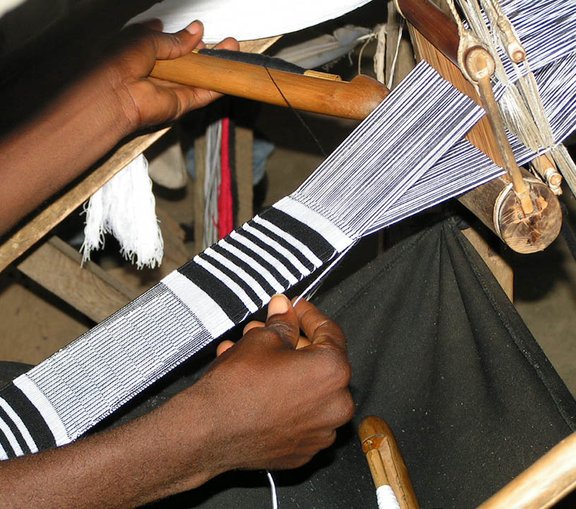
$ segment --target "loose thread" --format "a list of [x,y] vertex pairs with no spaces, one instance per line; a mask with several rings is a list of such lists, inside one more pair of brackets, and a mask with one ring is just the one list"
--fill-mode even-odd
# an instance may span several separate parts
[[272,503],[272,508],[274,509],[278,509],[278,500],[276,487],[275,482],[272,475],[270,471],[267,470],[266,472],[269,482],[271,491]]
[[318,290],[327,277],[331,272],[338,264],[355,244],[352,244],[342,252],[329,265],[307,286],[293,302],[293,306],[295,306],[303,299],[310,299]]
[[264,68],[269,76],[272,82],[286,103],[289,108],[293,113],[306,130],[314,142],[324,158],[328,157],[328,155],[321,144],[319,140],[315,135],[310,127],[305,121],[298,111],[293,107],[277,83],[274,79],[268,67],[264,66]]

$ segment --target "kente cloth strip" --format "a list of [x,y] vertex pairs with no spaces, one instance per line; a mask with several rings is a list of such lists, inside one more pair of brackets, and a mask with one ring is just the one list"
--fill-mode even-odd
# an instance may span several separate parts
[[[0,393],[3,413],[0,419],[1,457],[7,458],[70,442],[84,433],[138,393],[206,345],[266,305],[273,294],[284,292],[351,247],[362,235],[495,177],[502,171],[463,141],[454,144],[483,114],[480,108],[461,94],[424,62],[362,123],[298,190],[199,255],[138,298],[14,382]],[[478,164],[474,170],[458,161],[469,160],[469,156]]]
[[[341,326],[348,340],[348,353],[352,368],[351,388],[357,408],[354,420],[339,431],[336,445],[320,452],[310,463],[298,469],[274,472],[280,509],[377,509],[377,503],[370,471],[357,436],[358,425],[368,414],[384,417],[394,431],[421,508],[463,509],[478,506],[576,428],[576,403],[486,265],[459,230],[459,223],[452,218],[430,227],[434,214],[426,214],[426,227],[386,251],[360,269],[340,280],[346,271],[332,272],[330,284],[323,287],[314,303]],[[270,491],[264,471],[233,471],[221,475],[190,492],[153,504],[154,509],[249,509],[270,507]],[[115,426],[146,414],[189,386],[201,375],[201,368],[212,360],[212,352],[203,351],[178,371],[177,376],[166,376],[143,397],[125,406],[105,424]],[[26,372],[31,367],[0,363],[0,384]],[[368,242],[357,245],[349,256],[364,258]],[[563,507],[576,507],[576,496]]]

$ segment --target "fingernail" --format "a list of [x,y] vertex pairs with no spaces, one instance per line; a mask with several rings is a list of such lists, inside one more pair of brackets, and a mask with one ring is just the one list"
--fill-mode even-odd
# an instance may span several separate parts
[[290,303],[286,296],[282,294],[277,294],[272,297],[268,306],[268,312],[267,316],[270,317],[274,315],[286,313],[289,309]]
[[195,20],[186,27],[186,31],[192,35],[196,35],[201,31],[202,27],[201,21]]

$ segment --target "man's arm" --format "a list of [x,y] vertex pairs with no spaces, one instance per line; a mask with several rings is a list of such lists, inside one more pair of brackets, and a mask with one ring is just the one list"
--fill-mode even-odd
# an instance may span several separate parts
[[[67,446],[30,456],[0,463],[0,507],[58,507],[122,507],[138,505],[196,487],[222,472],[234,469],[271,469],[294,468],[307,462],[320,450],[331,445],[335,439],[336,429],[351,418],[354,407],[349,390],[350,368],[347,360],[344,336],[338,326],[309,303],[301,301],[295,310],[285,296],[274,296],[268,306],[268,318],[264,327],[251,328],[240,341],[220,355],[203,378],[150,414],[111,431],[101,433]],[[311,343],[296,351],[301,329]]]
[[[203,28],[201,23],[195,22],[177,34],[164,34],[149,27],[132,26],[123,33],[123,38],[104,64],[100,64],[79,82],[74,84],[53,103],[33,119],[0,142],[0,236],[18,221],[104,156],[126,136],[141,128],[174,120],[189,110],[206,105],[219,95],[213,92],[179,85],[147,77],[157,59],[172,59],[183,55],[202,45]],[[220,46],[229,49],[237,49],[238,43],[232,39],[226,39]]]

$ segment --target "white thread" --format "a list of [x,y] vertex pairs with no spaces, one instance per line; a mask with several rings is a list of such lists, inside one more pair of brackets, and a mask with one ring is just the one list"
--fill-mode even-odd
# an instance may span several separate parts
[[[576,50],[574,32],[576,28],[576,10],[573,3],[562,0],[538,0],[519,6],[518,1],[506,0],[500,4],[494,0],[457,0],[471,30],[491,54],[496,65],[495,86],[499,91],[499,105],[507,129],[517,137],[520,142],[531,150],[533,156],[547,150],[575,194],[576,171],[574,164],[559,155],[556,159],[554,148],[558,141],[544,101],[544,96],[538,88],[542,84],[535,72],[545,66],[554,66],[553,79],[561,79],[565,89],[569,89],[575,79],[573,65],[567,68],[563,61],[569,60],[568,55]],[[568,92],[556,104],[565,102],[561,115],[574,115],[573,99]],[[519,63],[513,60],[509,50],[510,42],[512,47],[525,51],[527,57]],[[534,44],[534,37],[539,42]]]
[[155,211],[155,200],[152,190],[152,183],[148,175],[148,163],[144,156],[137,157],[92,196],[85,208],[86,214],[85,238],[81,250],[84,262],[88,261],[93,250],[101,249],[104,245],[104,238],[106,233],[112,234],[120,244],[122,255],[135,264],[138,268],[147,267],[153,268],[160,265],[163,255],[163,242]]
[[269,481],[271,491],[272,503],[272,508],[274,509],[278,509],[278,501],[277,492],[274,480],[272,475],[270,471],[266,471],[267,477]]
[[217,120],[209,125],[206,131],[206,149],[204,183],[204,193],[205,203],[204,214],[203,249],[217,242],[219,238],[218,225],[219,218],[218,199],[221,180],[221,164],[222,120]]
[[317,276],[313,280],[300,294],[293,302],[293,306],[296,306],[300,300],[305,299],[309,299],[313,296],[320,286],[321,284],[328,275],[338,264],[353,246],[352,244],[336,258]]
[[389,485],[384,485],[377,488],[376,492],[378,504],[379,509],[400,509],[399,503],[392,489]]

